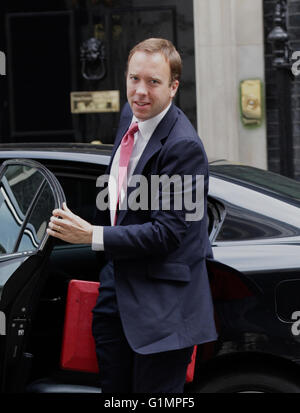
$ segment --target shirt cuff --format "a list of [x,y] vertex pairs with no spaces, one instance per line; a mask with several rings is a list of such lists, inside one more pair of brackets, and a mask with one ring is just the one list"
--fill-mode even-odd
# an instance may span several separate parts
[[92,250],[95,251],[104,251],[104,247],[103,230],[103,226],[93,226],[92,246]]

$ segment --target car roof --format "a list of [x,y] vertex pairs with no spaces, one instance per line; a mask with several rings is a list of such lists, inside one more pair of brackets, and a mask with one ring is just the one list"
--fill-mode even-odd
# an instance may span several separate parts
[[113,145],[77,143],[17,143],[12,144],[0,144],[0,158],[23,158],[41,160],[60,160],[64,161],[87,162],[93,164],[109,165]]
[[215,177],[218,178],[262,192],[279,196],[286,199],[293,200],[296,204],[300,204],[300,182],[295,180],[273,172],[241,164],[236,164],[224,161],[214,161],[210,163],[210,174]]
[[15,152],[24,151],[30,151],[28,150],[37,151],[43,151],[66,152],[70,151],[78,153],[98,153],[110,155],[113,147],[113,145],[109,144],[95,144],[87,143],[65,142],[40,142],[36,143],[32,142],[33,143],[0,143],[0,151],[17,151]]
[[[96,144],[67,142],[59,143],[61,142],[47,143],[8,143],[0,144],[0,158],[31,158],[43,160],[61,160],[79,162],[87,162],[93,164],[109,165],[113,145],[107,144]],[[300,183],[294,180],[272,172],[249,166],[238,163],[234,163],[223,159],[210,159],[209,164],[211,176],[260,191],[279,195],[283,198],[288,198],[295,201],[297,204],[300,203]]]

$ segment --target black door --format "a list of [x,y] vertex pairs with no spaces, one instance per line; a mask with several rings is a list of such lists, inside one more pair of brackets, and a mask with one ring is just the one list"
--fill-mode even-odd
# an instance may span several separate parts
[[[105,108],[94,111],[89,109],[77,112],[72,110],[71,97],[75,93],[89,92],[82,99],[89,99],[90,92],[113,92],[119,94],[119,104],[120,110],[126,101],[126,91],[125,72],[128,53],[136,43],[149,37],[163,37],[172,41],[181,53],[184,67],[181,87],[175,100],[196,127],[196,100],[193,14],[193,0],[170,0],[166,3],[159,0],[109,0],[62,2],[61,6],[48,0],[35,7],[29,2],[21,6],[14,0],[4,7],[7,63],[7,76],[2,76],[8,96],[2,110],[0,97],[0,121],[10,133],[2,132],[0,127],[0,142],[87,142],[100,141],[106,144],[113,144],[118,124],[120,112],[112,104],[112,110],[109,109],[110,102],[106,102],[106,98],[100,101]],[[89,76],[90,72],[84,63],[83,45],[92,38],[100,42],[99,51],[102,60],[95,72],[98,76]],[[92,49],[87,55],[94,55]]]
[[[120,95],[120,109],[126,103],[126,82],[125,75],[128,53],[138,42],[150,37],[162,37],[171,40],[180,51],[183,61],[183,73],[181,85],[176,98],[176,102],[196,127],[196,95],[195,72],[194,43],[193,0],[170,0],[166,2],[159,0],[112,0],[96,2],[85,9],[76,10],[75,16],[77,36],[79,43],[77,47],[82,46],[87,39],[95,38],[101,42],[103,47],[102,53],[104,60],[104,73],[100,79],[96,80],[83,78],[84,68],[79,64],[79,69],[77,85],[78,91],[118,91]],[[104,113],[94,113],[72,114],[75,127],[77,140],[87,142],[99,140],[103,143],[113,143],[119,119],[119,113],[108,112]]]
[[43,271],[52,248],[52,239],[48,237],[46,231],[48,223],[54,209],[61,206],[65,199],[62,189],[55,176],[39,163],[29,160],[10,160],[3,163],[0,170],[0,330],[0,386],[1,392],[23,392],[26,379],[26,375],[29,370],[31,356],[26,351],[27,339],[30,331],[32,318],[34,314],[41,290],[46,280],[43,275]]
[[73,15],[72,11],[51,11],[47,12],[6,13],[7,62],[7,70],[8,74],[6,80],[8,89],[10,134],[10,139],[2,139],[14,142],[73,141],[73,127],[70,106],[70,93],[74,88],[74,77],[76,70],[74,56],[74,34]]

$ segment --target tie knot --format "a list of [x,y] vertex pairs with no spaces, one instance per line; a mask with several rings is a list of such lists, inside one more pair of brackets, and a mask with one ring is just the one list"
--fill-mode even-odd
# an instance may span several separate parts
[[131,135],[133,135],[139,130],[138,123],[136,122],[132,124],[127,133]]

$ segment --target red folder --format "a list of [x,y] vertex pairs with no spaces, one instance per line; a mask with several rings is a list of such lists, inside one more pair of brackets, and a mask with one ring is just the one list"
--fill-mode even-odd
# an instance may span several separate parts
[[71,280],[68,287],[65,316],[61,357],[61,367],[64,369],[96,373],[98,372],[98,367],[94,341],[91,330],[92,322],[92,310],[96,303],[98,293],[99,283],[76,280]]
[[[71,280],[68,287],[66,306],[65,319],[61,357],[61,367],[64,369],[95,373],[99,372],[97,361],[94,341],[91,328],[92,322],[92,310],[96,303],[98,295],[99,282],[92,282],[76,280]],[[188,367],[187,371],[186,382],[193,382],[197,347],[195,345],[191,362]]]

